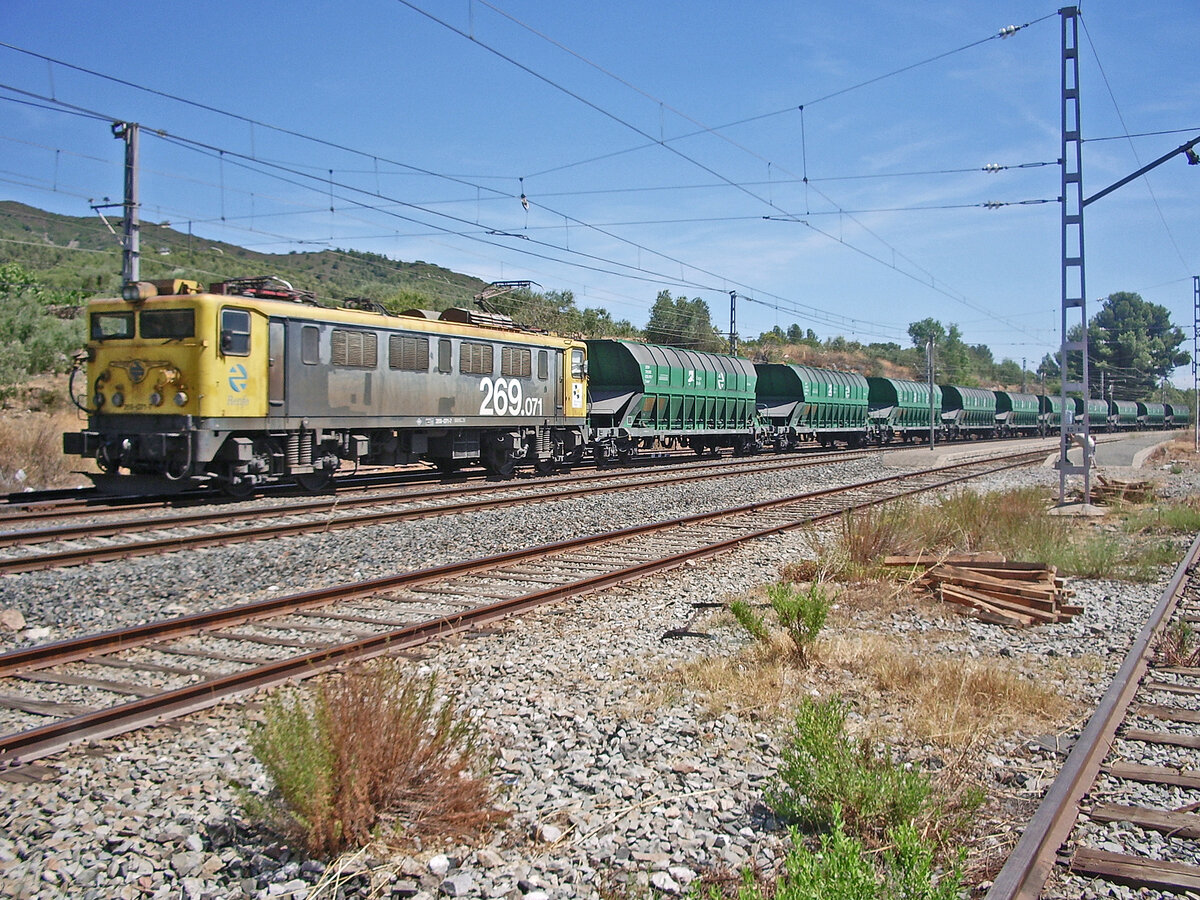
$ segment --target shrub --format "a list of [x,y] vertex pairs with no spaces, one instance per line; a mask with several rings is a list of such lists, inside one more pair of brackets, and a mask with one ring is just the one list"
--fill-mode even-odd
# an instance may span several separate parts
[[479,731],[450,698],[439,700],[434,677],[420,679],[404,674],[397,663],[379,663],[324,680],[308,695],[295,691],[280,692],[267,703],[265,721],[250,731],[250,744],[274,781],[283,808],[272,810],[260,801],[254,809],[315,854],[325,855],[368,843],[377,829],[460,836],[468,835],[501,817],[490,805],[490,789],[484,777],[485,756]]
[[826,621],[831,604],[820,582],[812,582],[807,589],[802,591],[794,584],[787,582],[779,582],[768,586],[767,591],[769,601],[778,618],[780,624],[794,645],[793,654],[802,665],[807,662],[810,647]]
[[[737,900],[882,900],[958,900],[962,890],[961,860],[945,873],[938,872],[933,848],[910,824],[901,825],[888,832],[888,847],[881,855],[869,852],[861,841],[846,833],[844,822],[835,809],[833,828],[819,837],[819,849],[815,852],[808,849],[794,829],[783,873],[771,884],[763,886],[746,873]],[[704,896],[710,900],[720,897],[720,890],[710,889]]]
[[782,753],[779,771],[765,793],[768,802],[778,814],[809,829],[830,829],[842,816],[858,835],[882,837],[888,829],[910,822],[928,810],[931,787],[928,779],[919,772],[907,771],[895,763],[886,748],[876,748],[867,738],[851,739],[845,727],[848,708],[838,697],[822,702],[807,697],[802,700]]

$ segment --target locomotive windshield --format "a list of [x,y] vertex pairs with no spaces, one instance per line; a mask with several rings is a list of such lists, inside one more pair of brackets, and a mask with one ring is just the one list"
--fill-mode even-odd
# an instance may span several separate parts
[[112,313],[93,313],[91,317],[91,339],[101,341],[115,339],[128,339],[134,337],[134,312],[114,312]]
[[195,333],[194,318],[194,309],[147,310],[141,313],[140,320],[141,337],[145,339],[181,339],[193,337]]

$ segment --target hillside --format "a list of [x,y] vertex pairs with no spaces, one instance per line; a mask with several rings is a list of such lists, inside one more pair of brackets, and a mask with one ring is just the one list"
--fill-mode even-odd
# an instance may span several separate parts
[[[143,279],[184,278],[206,282],[259,275],[277,275],[325,300],[352,296],[367,297],[395,307],[441,308],[469,304],[485,282],[428,263],[394,261],[383,255],[345,250],[268,254],[194,236],[163,224],[141,223],[141,271]],[[71,217],[51,213],[11,201],[0,201],[0,263],[16,262],[50,286],[96,294],[116,293],[120,286],[121,252],[118,242],[99,217]]]

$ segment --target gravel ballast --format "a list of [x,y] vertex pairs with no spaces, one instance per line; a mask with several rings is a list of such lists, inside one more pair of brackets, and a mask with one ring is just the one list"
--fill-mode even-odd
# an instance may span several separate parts
[[[729,628],[713,628],[709,638],[663,639],[667,631],[693,623],[698,604],[726,601],[778,578],[779,567],[809,553],[808,536],[792,532],[708,561],[507,622],[493,631],[447,639],[426,648],[413,670],[436,672],[494,739],[497,800],[510,814],[509,823],[477,846],[375,847],[333,863],[307,859],[249,821],[238,791],[264,795],[270,781],[247,747],[244,726],[258,716],[259,700],[219,707],[164,726],[62,753],[32,771],[46,780],[0,782],[0,895],[27,898],[188,897],[376,897],[584,898],[628,878],[674,895],[706,869],[775,868],[786,848],[786,832],[763,803],[763,789],[778,762],[775,727],[751,714],[711,713],[700,695],[663,685],[661,675],[701,656],[734,654],[745,638]],[[861,459],[840,466],[636,492],[527,508],[147,558],[78,569],[7,576],[0,585],[0,607],[20,609],[29,628],[5,642],[6,649],[250,599],[383,575],[737,503],[880,474],[881,462]],[[870,622],[946,655],[1005,660],[1015,668],[1041,673],[1046,660],[1100,660],[1104,671],[1079,671],[1059,687],[1069,701],[1094,705],[1163,586],[1093,581],[1071,583],[1084,614],[1069,622],[1014,631],[972,620],[929,600],[914,600]],[[988,747],[982,771],[1027,815],[1062,759],[1052,743],[1026,734]],[[1028,468],[988,479],[986,490],[1038,483],[1057,487],[1056,472]],[[1020,831],[995,830],[996,853],[1005,853]],[[1175,492],[1195,492],[1186,476],[1173,476]]]

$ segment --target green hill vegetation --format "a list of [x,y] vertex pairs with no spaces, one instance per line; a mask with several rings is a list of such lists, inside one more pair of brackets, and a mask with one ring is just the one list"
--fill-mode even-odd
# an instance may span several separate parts
[[[486,283],[426,262],[399,262],[378,254],[349,250],[325,250],[301,253],[269,254],[195,236],[163,224],[141,223],[141,275],[146,280],[178,278],[207,282],[259,275],[277,275],[300,289],[313,291],[323,303],[351,296],[367,297],[397,308],[424,306],[440,309],[456,305],[468,305]],[[89,295],[114,295],[120,290],[121,252],[117,239],[99,217],[83,218],[58,215],[10,201],[0,201],[0,261],[18,263],[47,287],[85,292]]]
[[[85,337],[78,311],[89,296],[115,296],[120,290],[121,249],[115,235],[99,217],[66,217],[7,200],[0,203],[0,400],[25,376],[65,370]],[[164,224],[141,223],[141,273],[144,280],[179,278],[207,282],[272,274],[316,295],[319,302],[333,307],[349,296],[374,300],[394,312],[415,308],[440,310],[453,306],[472,307],[487,283],[427,262],[403,262],[375,253],[338,249],[270,254],[209,240]],[[865,344],[839,336],[823,339],[795,324],[740,341],[738,354],[760,361],[784,362],[913,380],[926,378],[925,344],[931,338],[936,348],[936,377],[940,382],[971,386],[1057,392],[1059,371],[1049,353],[1032,372],[1009,359],[997,361],[986,344],[968,344],[958,327],[929,318],[909,325],[910,346],[892,342]],[[706,301],[658,292],[643,330],[599,307],[580,308],[570,291],[538,290],[527,284],[489,292],[488,307],[528,326],[574,337],[619,337],[715,352],[726,352],[729,338],[715,326]],[[1089,325],[1093,378],[1105,372],[1106,393],[1143,397],[1190,355],[1180,350],[1184,333],[1170,324],[1167,310],[1124,292],[1112,295]],[[1186,395],[1169,389],[1176,403]]]

